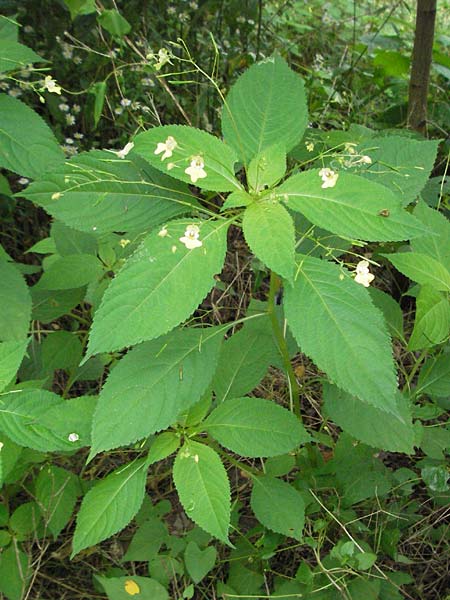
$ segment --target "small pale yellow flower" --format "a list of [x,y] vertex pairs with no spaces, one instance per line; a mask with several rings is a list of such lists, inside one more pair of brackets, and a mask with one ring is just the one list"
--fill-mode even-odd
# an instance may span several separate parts
[[185,245],[187,249],[191,250],[202,246],[202,242],[198,239],[200,230],[198,226],[194,225],[188,225],[186,229],[183,237],[178,239]]
[[158,232],[158,236],[161,237],[166,237],[168,235],[168,231],[166,227],[164,227]]
[[78,441],[79,439],[79,435],[76,433],[70,433],[68,436],[68,441],[73,443]]
[[154,58],[157,58],[157,61],[154,66],[156,70],[160,70],[165,64],[173,64],[170,59],[174,57],[171,51],[165,48],[161,48],[158,52],[157,56]]
[[61,88],[51,76],[52,75],[49,75],[45,77],[43,85],[46,90],[51,93],[55,93],[59,95],[61,95]]
[[117,156],[123,160],[134,147],[134,143],[132,142],[128,142],[122,150],[116,152]]
[[313,152],[314,150],[314,143],[312,142],[306,142],[305,145],[308,152]]
[[122,239],[119,241],[119,245],[123,248],[125,248],[130,242],[130,240],[128,239]]
[[365,287],[369,287],[371,282],[373,281],[375,277],[369,270],[369,263],[366,259],[358,262],[355,269],[355,281]]
[[345,151],[352,155],[356,153],[355,146],[357,145],[354,143],[345,143],[344,147]]
[[178,250],[177,249],[176,245],[173,245],[171,249],[172,253],[174,253]]
[[361,162],[365,164],[372,164],[372,159],[367,155],[363,155],[361,159]]
[[185,169],[185,173],[190,176],[192,183],[196,183],[198,179],[204,178],[208,175],[204,169],[204,164],[203,160],[201,156],[192,156],[191,159],[190,166]]
[[173,150],[175,150],[178,145],[176,141],[173,136],[168,136],[164,143],[160,142],[158,143],[154,153],[156,155],[163,153],[160,160],[164,161],[166,158],[170,158],[172,156]]
[[171,170],[176,166],[175,163],[171,162],[167,164],[167,170]]
[[60,192],[56,192],[52,194],[51,199],[54,200],[59,200],[61,198],[62,194]]
[[319,176],[321,177],[323,182],[321,187],[324,188],[329,188],[334,187],[336,183],[339,176],[338,173],[336,173],[332,170],[328,168],[322,168],[319,172]]

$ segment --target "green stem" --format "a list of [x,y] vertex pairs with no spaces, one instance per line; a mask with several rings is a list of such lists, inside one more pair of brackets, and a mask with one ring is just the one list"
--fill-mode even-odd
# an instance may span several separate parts
[[270,285],[268,303],[268,313],[272,326],[273,331],[283,362],[288,379],[291,405],[291,409],[302,422],[300,402],[300,389],[291,363],[286,341],[276,314],[275,307],[275,301],[276,295],[280,288],[281,284],[280,278],[271,270],[270,279]]

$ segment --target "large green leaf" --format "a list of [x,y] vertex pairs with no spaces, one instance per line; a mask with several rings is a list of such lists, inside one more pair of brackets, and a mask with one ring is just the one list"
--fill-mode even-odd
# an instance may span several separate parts
[[33,304],[32,314],[32,318],[44,323],[48,323],[61,316],[70,312],[76,306],[82,302],[85,295],[86,288],[82,288],[66,290],[48,290],[42,289],[34,285],[30,290]]
[[36,178],[48,168],[53,168],[64,162],[64,155],[52,132],[40,116],[30,108],[19,100],[8,95],[0,94],[0,166],[27,177]]
[[135,595],[140,600],[168,600],[169,596],[165,588],[155,579],[135,575],[131,576],[113,577],[107,577],[95,575],[96,580],[101,584],[105,591],[109,600],[128,600]]
[[389,414],[356,398],[329,383],[324,383],[323,390],[324,408],[329,417],[340,427],[355,438],[371,446],[392,452],[400,452],[412,454],[414,450],[415,431],[412,422],[411,414],[407,399],[399,393],[396,397],[397,414]]
[[[149,235],[106,290],[101,304],[95,315],[89,342],[88,355],[104,351],[112,351],[147,340],[156,338],[172,329],[190,316],[214,284],[214,274],[221,272],[226,250],[227,221],[179,221],[168,223],[166,235],[162,236],[155,231]],[[180,241],[187,227],[194,224],[200,228],[201,247],[188,249]]]
[[89,254],[75,254],[56,258],[48,267],[37,284],[40,289],[59,290],[64,290],[78,288],[98,280],[103,272],[103,266],[97,257]]
[[422,285],[428,285],[436,290],[450,292],[450,271],[440,262],[431,256],[416,252],[403,252],[392,254],[381,254],[385,257],[402,273],[412,280]]
[[425,202],[419,201],[414,210],[414,216],[432,231],[422,236],[414,238],[411,242],[413,252],[429,255],[445,265],[450,264],[450,221],[440,212],[427,206]]
[[5,595],[8,600],[23,600],[29,578],[31,574],[29,566],[29,558],[27,554],[21,550],[20,546],[16,543],[12,543],[6,549],[2,549],[0,556],[0,592]]
[[388,187],[400,197],[404,206],[414,201],[427,182],[435,161],[439,140],[419,140],[404,136],[388,135],[390,136],[376,137],[365,141],[355,149],[358,154],[369,155],[373,162],[364,168],[358,167],[359,172],[364,178]]
[[[233,149],[228,146],[218,138],[208,133],[191,127],[179,125],[166,125],[168,126],[157,127],[139,134],[134,138],[135,150],[153,166],[163,172],[188,183],[193,183],[191,176],[184,171],[190,167],[193,157],[201,157],[203,163],[206,176],[199,179],[198,185],[204,189],[224,192],[242,189],[234,173],[234,165],[237,159]],[[171,155],[163,158],[165,153],[155,154],[158,144],[165,144],[170,136],[177,143]]]
[[245,209],[243,220],[243,230],[245,238],[252,252],[272,270],[286,279],[291,280],[293,276],[294,266],[295,241],[293,220],[285,208],[277,201],[268,200],[255,202]]
[[26,337],[28,333],[31,310],[31,299],[29,291],[24,279],[14,265],[3,260],[0,260],[0,341],[17,341],[22,340]]
[[403,314],[400,305],[388,294],[376,288],[370,287],[369,292],[372,300],[374,304],[383,314],[386,324],[391,335],[396,338],[402,340],[404,335],[403,326]]
[[29,340],[25,338],[25,340],[16,341],[0,342],[0,391],[1,393],[14,377],[23,359]]
[[73,451],[75,445],[52,428],[42,424],[43,419],[48,411],[54,407],[66,403],[61,397],[46,390],[25,390],[11,392],[0,397],[0,430],[7,434],[14,442],[22,446],[41,451]]
[[364,180],[358,176],[344,172],[340,173],[334,187],[322,188],[322,180],[317,169],[313,169],[292,176],[276,189],[276,197],[284,201],[289,209],[303,213],[311,222],[331,232],[345,237],[356,238],[372,241],[388,241],[405,240],[423,234],[426,229],[420,222],[402,208],[400,200],[392,191],[382,185]]
[[435,397],[445,397],[450,395],[450,354],[443,352],[437,357],[431,357],[425,362],[420,371],[416,392],[417,395],[426,394]]
[[253,487],[251,497],[251,507],[258,520],[266,527],[276,532],[301,541],[305,518],[304,513],[305,508],[303,499],[301,494],[289,484],[279,479],[269,476],[263,476],[253,478]]
[[218,401],[221,402],[229,398],[242,396],[254,389],[265,375],[270,364],[274,363],[275,357],[278,353],[270,332],[266,332],[246,326],[225,341],[221,351],[219,362],[212,386]]
[[444,341],[449,334],[450,328],[450,303],[445,294],[436,290],[432,287],[428,285],[423,285],[420,290],[416,300],[416,313],[415,317],[414,328],[408,343],[408,349],[413,351],[424,348],[430,347]]
[[262,457],[277,456],[289,452],[301,444],[309,441],[310,437],[298,419],[293,413],[271,401],[259,398],[246,397],[230,399],[220,404],[209,416],[203,424],[204,429],[221,444],[230,450],[243,456],[252,457]]
[[299,255],[297,276],[293,285],[286,286],[286,316],[290,327],[302,351],[313,359],[319,368],[325,371],[331,380],[343,389],[382,410],[396,414],[397,410],[395,400],[397,384],[390,341],[382,315],[373,305],[367,290],[363,286],[353,281],[337,266],[315,258]]
[[84,549],[94,545],[108,538],[122,529],[129,523],[139,510],[144,498],[147,473],[147,458],[142,458],[119,468],[91,488],[84,498],[77,517],[77,522],[73,540],[72,557]]
[[75,156],[64,165],[43,174],[22,193],[25,197],[45,209],[49,214],[75,229],[98,234],[115,231],[145,231],[176,216],[190,211],[197,203],[186,186],[154,169],[135,154],[120,160],[114,153],[103,151],[93,151]]
[[228,532],[230,521],[230,486],[226,471],[217,453],[206,445],[189,440],[180,450],[174,462],[173,471],[174,482],[182,505],[187,515],[196,523],[206,531],[224,542],[228,543]]
[[[215,329],[193,329],[177,330],[161,338],[137,346],[123,358],[111,373],[100,395],[93,425],[91,457],[99,452],[134,442],[167,427],[175,422],[180,412],[190,407],[198,401],[210,382],[217,364],[222,337]],[[124,409],[127,413],[127,418],[123,419]]]
[[226,97],[222,115],[222,130],[226,141],[234,147],[243,161],[247,163],[264,149],[275,144],[283,145],[287,153],[301,140],[307,124],[308,114],[303,81],[287,64],[280,56],[275,55],[254,65],[241,75]]
[[71,449],[77,449],[91,445],[91,433],[93,417],[95,411],[97,400],[97,396],[80,396],[56,403],[52,406],[48,407],[45,413],[41,415],[39,420],[41,425],[51,430],[63,439],[67,440],[71,434],[76,434],[77,440],[71,442]]
[[29,64],[36,62],[47,62],[28,47],[15,41],[6,41],[2,39],[0,42],[0,73],[22,68],[26,67]]

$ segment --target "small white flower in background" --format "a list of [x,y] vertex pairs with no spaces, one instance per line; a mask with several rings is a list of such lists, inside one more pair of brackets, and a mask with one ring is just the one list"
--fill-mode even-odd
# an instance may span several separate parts
[[74,56],[73,59],[74,64],[78,65],[82,63],[83,61],[81,57],[77,55],[78,56]]
[[63,112],[68,112],[70,110],[70,106],[69,105],[65,103],[62,103],[58,105],[58,108]]
[[194,11],[198,9],[198,5],[197,2],[193,1],[189,2],[189,6],[193,11],[194,9]]
[[161,237],[166,237],[168,235],[168,231],[166,227],[164,227],[158,232],[158,236]]
[[356,153],[355,146],[357,145],[354,143],[345,143],[344,148],[346,152],[352,155]]
[[134,147],[134,143],[132,142],[128,142],[122,150],[116,152],[117,156],[123,160]]
[[367,155],[363,155],[361,159],[361,162],[365,164],[372,164],[372,159]]
[[84,138],[84,134],[77,132],[73,134],[75,139],[80,140]]
[[375,276],[369,271],[369,262],[366,260],[362,260],[356,265],[355,272],[355,281],[365,287],[369,287],[370,283],[374,280]]
[[330,188],[335,186],[337,180],[339,175],[332,170],[328,168],[323,168],[319,171],[319,175],[322,179],[323,183],[321,187],[324,188]]
[[81,110],[81,106],[77,104],[74,104],[72,108],[72,111],[76,114],[80,113]]
[[178,239],[190,250],[202,246],[202,242],[198,239],[200,230],[198,226],[194,225],[188,225],[185,231],[184,236]]
[[79,435],[76,433],[70,433],[68,436],[68,441],[73,443],[78,441],[79,439]]
[[75,125],[76,121],[75,116],[70,114],[66,114],[66,121],[67,125],[71,126]]
[[163,161],[167,158],[171,157],[173,152],[177,147],[178,145],[176,141],[172,136],[168,136],[165,142],[163,144],[162,142],[158,143],[156,148],[154,152],[155,155],[162,153],[161,160]]
[[308,152],[313,152],[314,150],[314,143],[312,142],[306,142],[305,145]]
[[71,138],[69,137],[65,139],[65,143],[71,145],[75,144],[74,143],[74,140]]
[[168,15],[172,15],[176,13],[176,8],[173,6],[169,6],[167,9],[167,13]]
[[21,96],[22,95],[22,91],[18,88],[13,88],[8,91],[8,95],[16,98]]
[[123,248],[125,248],[130,242],[130,240],[128,239],[122,239],[119,241],[119,245]]
[[201,156],[195,156],[191,157],[191,161],[189,167],[185,169],[185,173],[190,176],[192,182],[195,184],[198,179],[204,178],[208,175],[204,169],[204,164],[203,160]]
[[24,28],[24,32],[27,33],[32,33],[34,30],[32,26],[28,25],[27,24]]
[[55,93],[59,95],[61,95],[61,88],[51,76],[52,75],[47,75],[44,80],[43,85],[46,90],[51,93]]
[[26,177],[21,177],[18,181],[19,184],[22,185],[27,185],[29,183],[29,179],[25,178]]
[[120,102],[120,103],[122,107],[126,107],[130,106],[132,101],[130,99],[126,98],[122,98]]
[[121,115],[123,112],[123,108],[121,107],[117,107],[114,109],[114,113],[117,115]]

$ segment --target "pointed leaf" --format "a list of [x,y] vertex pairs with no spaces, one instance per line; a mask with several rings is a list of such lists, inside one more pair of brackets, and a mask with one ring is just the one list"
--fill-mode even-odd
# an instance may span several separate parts
[[145,238],[142,244],[109,286],[95,315],[89,342],[88,355],[115,350],[147,340],[156,338],[172,329],[190,316],[214,284],[214,274],[221,272],[226,250],[227,221],[195,222],[200,228],[201,247],[188,250],[178,238],[183,237],[187,226],[192,225],[193,221],[173,221],[167,227],[167,234],[163,238],[155,231]]
[[135,575],[118,577],[106,577],[95,575],[96,580],[101,584],[109,600],[128,600],[134,596],[139,600],[168,600],[169,596],[165,588],[155,579]]
[[246,397],[228,400],[219,405],[209,416],[203,424],[206,431],[222,445],[240,455],[250,457],[260,457],[277,456],[293,450],[299,445],[309,441],[310,437],[298,419],[293,413],[271,401],[259,398]]
[[256,192],[260,192],[265,189],[271,187],[279,181],[284,175],[286,171],[286,152],[282,144],[276,144],[267,148],[261,152],[254,158],[250,162],[247,174],[247,180],[250,187]]
[[252,66],[234,84],[226,98],[222,116],[222,130],[226,141],[234,147],[243,161],[247,163],[264,149],[276,143],[283,145],[286,152],[292,149],[300,140],[306,127],[308,116],[303,80],[287,64],[280,56],[274,55]]
[[35,499],[41,510],[45,524],[53,535],[55,539],[68,522],[72,514],[77,498],[81,491],[78,479],[74,474],[59,467],[52,465],[48,465],[39,474],[36,480],[35,487]]
[[428,255],[416,252],[404,252],[393,254],[381,254],[385,257],[402,273],[412,280],[423,285],[430,285],[434,290],[450,292],[450,272],[444,265],[434,258]]
[[230,486],[226,471],[217,453],[209,447],[194,441],[190,441],[185,444],[176,457],[173,468],[173,478],[182,505],[188,516],[207,532],[228,544],[228,532],[230,521]]
[[24,356],[29,340],[27,339],[20,341],[0,342],[0,392],[2,392],[15,376]]
[[420,290],[416,300],[416,313],[415,317],[414,328],[408,343],[408,350],[416,350],[433,346],[442,342],[446,339],[449,334],[450,328],[450,303],[446,295],[441,292],[437,291],[428,285],[423,285]]
[[388,241],[405,240],[423,234],[426,228],[414,217],[404,210],[398,197],[390,190],[382,185],[361,179],[361,177],[344,172],[339,172],[335,187],[322,188],[322,180],[317,169],[295,174],[275,190],[277,197],[286,203],[287,208],[303,213],[313,223],[337,235],[371,241]]
[[47,62],[28,47],[15,41],[0,39],[0,73],[2,73],[26,67],[29,64],[37,62]]
[[89,254],[76,254],[56,258],[45,271],[38,283],[39,289],[60,290],[72,289],[81,287],[99,279],[103,272],[104,268],[97,257]]
[[91,488],[84,498],[77,517],[77,522],[73,540],[73,546],[72,557],[84,549],[94,545],[108,538],[125,527],[137,513],[140,508],[144,498],[147,472],[147,459],[143,458],[121,467]]
[[397,384],[390,341],[382,315],[373,305],[366,289],[347,277],[341,278],[343,271],[337,266],[318,259],[298,255],[298,272],[294,285],[286,287],[286,316],[290,327],[302,351],[313,359],[319,368],[325,371],[331,380],[343,389],[382,410],[396,414],[396,404],[395,399]]
[[414,216],[422,222],[427,228],[432,230],[430,232],[422,236],[414,238],[411,242],[411,247],[414,252],[428,255],[433,257],[444,265],[450,264],[450,221],[440,212],[427,206],[425,202],[420,200],[414,210]]
[[17,341],[22,340],[26,337],[28,333],[31,310],[31,297],[24,279],[14,265],[0,259],[0,341]]
[[438,357],[429,357],[422,367],[419,376],[416,392],[417,395],[426,394],[434,397],[443,398],[450,395],[450,357],[449,353],[442,352]]
[[340,427],[355,438],[373,447],[392,452],[399,452],[410,454],[414,453],[415,430],[412,423],[411,413],[407,399],[400,394],[396,395],[397,414],[389,414],[356,398],[329,383],[325,383],[323,387],[324,408],[332,420]]
[[[198,401],[212,379],[218,360],[222,336],[214,329],[187,329],[177,330],[164,337],[137,346],[123,358],[111,373],[100,394],[93,424],[91,457],[101,451],[132,443],[163,429],[174,423],[182,410],[188,408]],[[128,417],[123,419],[125,409]]]
[[23,176],[35,178],[48,168],[64,163],[64,155],[51,130],[39,115],[21,101],[6,94],[0,94],[0,167],[8,169]]
[[[190,184],[195,183],[203,189],[223,192],[243,189],[234,175],[234,165],[237,160],[234,150],[227,145],[218,138],[208,133],[191,127],[179,125],[168,125],[151,129],[137,135],[134,141],[135,145],[134,150],[138,153],[154,167],[167,174]],[[201,157],[206,175],[196,182],[184,171],[190,167],[193,157]],[[165,157],[166,152],[155,153],[159,144],[165,144],[169,137],[174,138],[176,145],[169,156]]]
[[305,507],[302,495],[294,487],[283,481],[270,476],[254,477],[251,498],[251,507],[258,520],[267,528],[292,538],[302,541],[302,534],[304,526],[304,511]]
[[293,278],[295,245],[294,224],[290,215],[280,203],[269,201],[253,202],[244,212],[243,227],[245,238],[252,252],[273,271],[289,280]]
[[69,226],[82,231],[99,234],[116,231],[145,231],[192,209],[196,202],[186,186],[159,172],[135,155],[120,159],[114,153],[94,150],[88,153],[82,153],[59,167],[43,174],[23,192],[23,196],[42,207],[51,215]]

